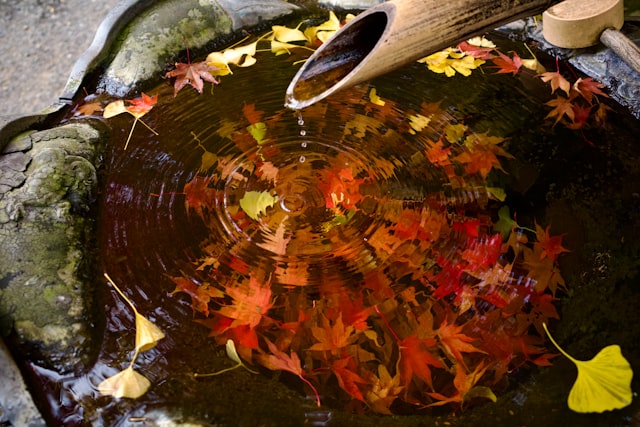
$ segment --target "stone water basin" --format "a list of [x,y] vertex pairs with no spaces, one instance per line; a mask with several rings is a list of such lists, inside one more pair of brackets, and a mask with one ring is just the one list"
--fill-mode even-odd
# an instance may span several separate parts
[[[276,23],[293,27],[304,18],[324,22],[329,12],[313,4],[222,2],[124,2],[103,36],[104,53],[81,59],[62,98],[70,101],[41,114],[12,122],[2,129],[4,175],[2,204],[2,311],[5,339],[35,397],[43,422],[52,425],[346,425],[526,425],[530,424],[631,425],[638,420],[637,402],[620,411],[583,415],[569,411],[565,400],[575,376],[569,360],[553,359],[553,367],[538,367],[519,353],[508,374],[491,384],[498,401],[474,400],[460,408],[429,408],[400,399],[388,408],[398,415],[375,415],[371,398],[364,404],[344,393],[324,361],[344,361],[341,348],[301,353],[317,339],[324,321],[337,331],[339,318],[362,358],[386,359],[392,375],[398,358],[393,335],[410,336],[414,316],[430,312],[437,325],[454,314],[468,335],[490,337],[506,326],[501,323],[468,323],[479,314],[496,313],[497,300],[475,300],[460,290],[437,296],[438,274],[448,271],[447,260],[461,263],[471,237],[494,243],[504,205],[522,227],[549,226],[569,251],[558,257],[558,271],[564,279],[553,303],[560,321],[547,312],[555,337],[574,356],[586,360],[607,344],[618,343],[633,367],[638,366],[637,320],[638,150],[638,121],[632,109],[601,98],[610,108],[606,127],[592,125],[581,132],[545,119],[550,90],[533,73],[494,77],[490,68],[449,79],[416,64],[353,89],[299,113],[282,109],[283,92],[304,53],[281,56],[259,51],[254,67],[236,68],[213,89],[208,82],[200,95],[188,85],[177,94],[163,74],[177,61],[186,62],[185,40],[195,61],[242,40],[245,33],[264,34]],[[102,276],[106,272],[141,312],[167,335],[152,349],[139,354],[134,367],[152,382],[149,391],[135,400],[100,395],[97,385],[129,364],[135,337],[134,313]],[[198,379],[193,374],[219,371],[234,365],[224,353],[225,340],[233,338],[244,357],[254,332],[260,344],[254,353],[268,356],[267,339],[301,354],[306,377],[320,389],[321,408],[309,386],[291,373],[274,371],[257,356],[249,366],[260,374],[241,369]],[[100,114],[74,115],[83,104],[137,98],[141,92],[158,96],[158,102],[142,119],[156,134],[138,124],[126,144],[133,120],[127,114],[104,120]],[[491,134],[502,150],[488,169],[464,168],[465,147],[452,139]],[[490,36],[502,51],[529,57],[521,43],[494,32]],[[450,375],[436,367],[435,390],[451,396]],[[521,262],[510,278],[526,282],[534,270]],[[435,158],[431,148],[439,141],[450,144],[453,154]],[[526,336],[552,351],[532,322]],[[511,252],[502,254],[483,268],[515,262]],[[191,286],[209,292],[210,304],[199,305]],[[463,285],[478,286],[477,277],[465,272]],[[370,4],[337,2],[337,6],[362,9]],[[450,370],[458,359],[440,353]],[[290,332],[295,323],[310,330],[297,335]],[[536,52],[548,70],[555,61]],[[474,340],[478,355],[492,353]],[[521,316],[538,313],[529,306],[522,306]],[[386,104],[373,103],[372,87]],[[365,314],[353,317],[354,300]],[[422,398],[430,389],[412,391]],[[367,368],[357,373],[365,381]]]

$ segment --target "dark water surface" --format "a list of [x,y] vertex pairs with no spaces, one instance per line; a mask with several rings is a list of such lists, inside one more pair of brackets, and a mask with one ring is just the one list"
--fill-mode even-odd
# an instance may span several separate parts
[[[167,80],[145,93],[159,96],[159,102],[143,119],[159,136],[138,125],[126,152],[123,148],[133,119],[125,114],[109,120],[113,133],[106,157],[99,218],[97,283],[109,289],[101,276],[104,270],[119,284],[141,312],[168,335],[155,348],[140,355],[135,367],[153,383],[148,393],[137,401],[98,396],[96,384],[128,365],[135,335],[133,313],[113,291],[104,298],[107,319],[102,352],[93,370],[79,378],[60,380],[60,390],[51,396],[57,419],[63,424],[122,425],[150,425],[156,407],[174,408],[187,416],[208,417],[213,425],[330,425],[494,425],[517,426],[550,425],[618,426],[639,424],[637,403],[624,410],[606,414],[578,415],[567,410],[566,399],[576,373],[568,361],[557,358],[552,368],[523,368],[500,384],[497,401],[450,416],[447,410],[418,410],[419,414],[397,418],[343,413],[338,387],[328,387],[321,398],[328,403],[318,410],[310,390],[295,377],[251,374],[241,369],[206,379],[194,379],[193,372],[214,372],[232,365],[205,325],[195,320],[205,318],[185,293],[174,293],[178,278],[224,292],[230,283],[242,283],[252,271],[269,284],[269,298],[277,304],[284,297],[315,304],[328,286],[337,294],[356,295],[364,279],[382,270],[398,293],[410,287],[404,270],[397,270],[399,251],[421,257],[419,273],[431,255],[453,253],[461,240],[438,240],[429,251],[380,240],[380,233],[397,220],[397,214],[421,205],[452,216],[462,212],[496,220],[499,207],[508,206],[522,225],[551,225],[553,235],[564,235],[563,246],[571,250],[559,259],[568,290],[556,293],[561,321],[553,324],[558,340],[578,359],[591,359],[605,345],[618,343],[634,368],[640,363],[638,318],[640,238],[640,124],[623,110],[610,111],[608,127],[574,131],[544,119],[549,109],[542,104],[551,99],[549,87],[529,73],[491,76],[493,70],[475,70],[470,77],[445,78],[417,63],[372,82],[387,108],[371,105],[368,84],[348,90],[299,113],[282,108],[284,91],[297,68],[292,63],[301,57],[274,57],[267,52],[258,55],[258,64],[222,78],[221,86],[206,85],[202,95],[187,86],[175,97]],[[457,186],[445,167],[419,156],[431,148],[447,125],[463,125],[468,133],[506,138],[500,146],[513,157],[498,156],[502,170],[464,175],[464,185]],[[250,216],[241,204],[249,192],[265,194],[267,204]],[[425,128],[411,133],[407,116],[433,117]],[[492,38],[503,52],[524,47],[494,34]],[[505,189],[506,201],[496,201],[487,187]],[[268,313],[286,322],[287,308],[275,307]],[[189,184],[203,184],[203,193],[189,193]]]

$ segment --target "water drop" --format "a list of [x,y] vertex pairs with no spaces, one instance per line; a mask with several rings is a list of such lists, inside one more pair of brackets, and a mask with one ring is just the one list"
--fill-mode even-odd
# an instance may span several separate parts
[[306,161],[306,157],[304,156],[300,156],[299,161],[300,163],[304,163]]
[[300,130],[300,136],[304,136],[306,135],[306,131],[304,130]]
[[304,142],[302,142],[301,145],[302,148],[307,148],[308,144],[306,141]]

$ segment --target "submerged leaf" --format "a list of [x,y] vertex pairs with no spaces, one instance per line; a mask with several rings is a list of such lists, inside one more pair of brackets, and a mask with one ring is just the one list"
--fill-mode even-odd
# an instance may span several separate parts
[[102,381],[98,386],[98,391],[103,395],[109,395],[118,398],[128,398],[135,399],[143,395],[151,385],[149,380],[144,376],[133,370],[131,364],[128,368]]
[[545,323],[542,323],[545,331],[556,348],[565,356],[575,364],[578,370],[577,379],[570,392],[568,399],[568,405],[571,410],[582,413],[596,412],[600,413],[611,410],[623,408],[631,404],[633,393],[631,387],[633,372],[629,363],[623,356],[619,345],[611,345],[604,348],[592,359],[588,361],[577,360],[564,351],[556,342],[549,332]]

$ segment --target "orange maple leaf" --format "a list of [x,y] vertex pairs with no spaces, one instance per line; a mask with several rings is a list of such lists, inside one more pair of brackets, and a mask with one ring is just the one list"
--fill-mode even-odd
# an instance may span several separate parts
[[475,341],[475,339],[462,333],[463,326],[458,326],[454,323],[448,323],[446,319],[445,319],[436,331],[440,343],[445,353],[451,356],[467,370],[462,354],[463,352],[468,353],[472,352],[487,353],[468,343]]
[[561,75],[559,71],[553,72],[546,72],[539,75],[543,82],[550,82],[551,87],[552,91],[551,92],[552,94],[559,89],[565,92],[568,97],[569,95],[571,86],[568,80]]
[[562,241],[563,235],[555,236],[550,236],[549,231],[551,226],[549,226],[544,230],[536,223],[536,242],[534,242],[534,247],[539,247],[540,259],[547,257],[553,261],[555,261],[558,255],[565,252],[571,252],[562,246]]
[[311,328],[311,332],[318,342],[311,346],[308,350],[329,351],[334,355],[337,355],[341,349],[352,343],[357,337],[357,335],[353,335],[354,330],[354,326],[350,325],[345,327],[342,320],[342,314],[340,314],[331,327],[329,320],[324,316],[322,316],[322,327],[315,326]]
[[538,292],[542,292],[548,288],[554,296],[558,287],[565,288],[565,282],[558,268],[552,259],[542,255],[542,246],[534,246],[533,250],[525,247],[521,249],[524,256],[523,264],[529,271],[528,276],[535,281],[534,289]]
[[209,314],[209,303],[212,298],[224,298],[224,293],[215,287],[211,287],[208,283],[196,283],[193,279],[185,277],[172,277],[171,280],[176,284],[176,288],[171,292],[174,294],[179,292],[183,292],[190,296],[192,301],[191,306],[194,311],[200,312],[208,316]]
[[226,293],[235,300],[233,304],[223,306],[218,311],[218,313],[229,318],[234,319],[230,327],[232,328],[241,325],[247,325],[251,328],[256,327],[271,308],[273,304],[271,300],[272,296],[272,292],[269,283],[265,284],[260,283],[256,278],[252,276],[247,284],[241,284],[236,287],[226,287]]
[[466,371],[459,366],[455,366],[456,375],[453,382],[456,389],[456,391],[452,396],[448,397],[436,392],[427,392],[428,395],[438,401],[427,406],[441,406],[450,403],[462,403],[467,395],[475,388],[477,397],[485,397],[495,401],[496,398],[492,391],[487,387],[476,387],[476,385],[486,371],[489,366],[481,362],[471,373],[467,374]]

